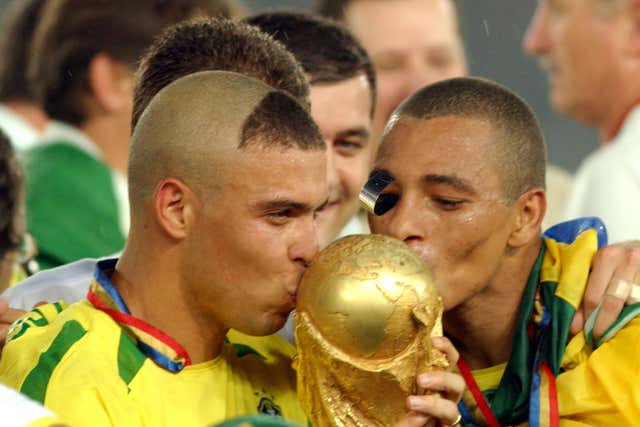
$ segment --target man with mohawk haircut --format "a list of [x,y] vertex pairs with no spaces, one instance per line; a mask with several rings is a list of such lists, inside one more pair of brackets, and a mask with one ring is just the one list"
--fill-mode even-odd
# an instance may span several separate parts
[[140,117],[132,138],[129,163],[131,230],[122,257],[99,262],[87,300],[68,307],[46,327],[34,328],[28,320],[15,326],[9,337],[0,365],[0,379],[67,418],[74,425],[207,425],[235,416],[261,412],[276,414],[293,421],[306,422],[296,400],[293,375],[288,358],[264,360],[261,354],[237,352],[224,338],[229,328],[256,335],[267,335],[281,328],[293,306],[298,280],[318,250],[314,232],[314,214],[327,198],[324,143],[310,116],[293,98],[256,80],[234,73],[209,71],[180,78],[160,91]]

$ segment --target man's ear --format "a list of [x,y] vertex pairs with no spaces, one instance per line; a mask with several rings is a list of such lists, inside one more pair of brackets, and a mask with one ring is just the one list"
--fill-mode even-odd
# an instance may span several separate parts
[[194,221],[197,199],[194,194],[185,183],[177,179],[171,178],[167,178],[162,181],[156,189],[154,197],[154,204],[156,220],[163,231],[171,238],[178,240],[184,239],[188,234],[190,228]]
[[516,202],[515,222],[515,226],[509,239],[508,244],[513,247],[521,247],[540,235],[542,222],[545,214],[547,205],[545,191],[541,188],[537,187],[529,190],[520,196]]
[[99,53],[92,58],[88,68],[88,75],[89,85],[96,103],[100,108],[106,112],[111,113],[118,112],[125,108],[129,108],[132,102],[133,82],[133,73],[129,66],[119,61],[104,53]]

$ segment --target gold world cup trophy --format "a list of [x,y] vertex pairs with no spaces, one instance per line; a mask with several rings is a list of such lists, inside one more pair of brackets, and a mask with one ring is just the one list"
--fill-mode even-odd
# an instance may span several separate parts
[[448,365],[445,355],[431,346],[431,337],[442,336],[442,303],[430,274],[420,259],[402,241],[379,235],[344,237],[324,249],[313,262],[304,276],[298,291],[295,335],[298,351],[295,362],[298,393],[307,416],[314,427],[349,427],[392,426],[407,414],[406,399],[409,395],[424,393],[416,385],[416,375],[427,371],[445,369]]

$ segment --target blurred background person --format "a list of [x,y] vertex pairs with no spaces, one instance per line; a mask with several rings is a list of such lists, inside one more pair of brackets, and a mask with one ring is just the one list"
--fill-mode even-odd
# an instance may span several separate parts
[[576,175],[575,183],[567,208],[566,217],[595,216],[602,218],[607,225],[610,242],[640,238],[640,107],[640,3],[636,0],[562,0],[556,1],[540,0],[527,32],[524,44],[526,50],[538,58],[542,67],[548,74],[550,87],[549,94],[552,107],[561,113],[588,126],[596,128],[599,132],[601,147],[584,160]]
[[[467,60],[456,3],[452,0],[319,0],[318,11],[322,14],[344,22],[369,53],[376,69],[378,81],[378,93],[373,123],[372,141],[377,145],[386,123],[393,110],[408,96],[423,86],[445,79],[462,76],[468,73]],[[549,166],[547,170],[547,185],[548,207],[543,226],[545,228],[558,222],[562,216],[571,185],[571,177],[566,171],[556,166]]]
[[38,261],[43,269],[86,257],[106,256],[122,249],[129,224],[129,212],[126,182],[126,164],[131,126],[133,75],[138,60],[156,35],[167,26],[192,17],[219,12],[218,3],[210,0],[138,0],[134,2],[119,0],[110,1],[90,0],[49,0],[44,8],[33,39],[29,72],[38,101],[53,120],[46,141],[25,153],[26,173],[28,177],[26,195],[28,229],[37,241],[39,250]]
[[0,23],[0,80],[0,126],[16,149],[26,149],[32,147],[44,132],[46,128],[48,120],[47,116],[37,103],[26,75],[26,71],[29,58],[29,46],[42,8],[46,2],[45,0],[13,0],[4,11]]
[[19,269],[20,249],[25,233],[25,228],[23,202],[22,175],[21,170],[13,149],[6,135],[0,131],[0,294],[15,280],[15,275]]

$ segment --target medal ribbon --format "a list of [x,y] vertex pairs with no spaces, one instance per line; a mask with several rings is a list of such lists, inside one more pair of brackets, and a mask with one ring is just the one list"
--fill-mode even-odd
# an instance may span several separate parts
[[179,372],[191,363],[190,357],[182,346],[166,334],[140,319],[131,315],[129,310],[116,289],[107,276],[106,272],[114,270],[117,259],[98,261],[95,275],[88,292],[87,298],[92,305],[109,316],[122,327],[135,342],[140,350],[157,365],[171,372]]
[[543,246],[528,279],[520,306],[514,337],[512,354],[497,389],[481,392],[465,361],[460,359],[458,365],[469,390],[464,394],[459,406],[464,425],[486,425],[491,427],[516,424],[527,421],[531,427],[555,427],[559,425],[558,399],[555,378],[560,372],[560,364],[568,338],[571,321],[580,302],[588,277],[592,256],[599,247],[606,243],[606,231],[600,220],[592,217],[563,223],[545,232]]

